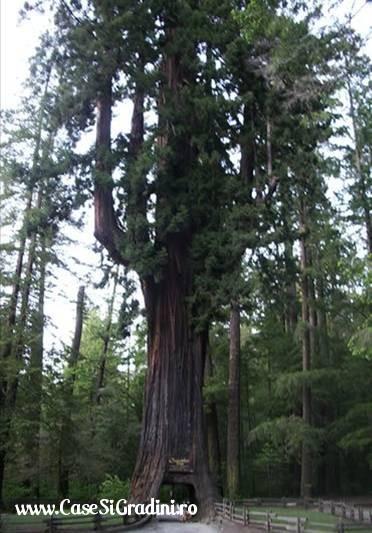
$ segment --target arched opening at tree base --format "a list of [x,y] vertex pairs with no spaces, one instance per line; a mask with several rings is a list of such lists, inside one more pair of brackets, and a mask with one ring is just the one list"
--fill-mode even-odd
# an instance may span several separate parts
[[198,512],[197,514],[199,517],[212,515],[213,511],[213,503],[217,496],[214,485],[210,483],[209,475],[206,479],[204,479],[191,473],[171,473],[167,473],[164,479],[163,486],[167,485],[173,487],[173,499],[175,499],[176,503],[189,503],[196,504],[198,508]]
[[176,483],[170,483],[164,482],[161,486],[160,491],[159,498],[162,503],[168,503],[172,501],[176,504],[187,503],[196,503],[195,493],[193,485]]
[[[131,501],[140,502],[147,501],[151,498],[159,499],[163,503],[171,503],[172,499],[177,504],[185,503],[196,504],[198,509],[197,516],[199,518],[212,516],[214,512],[214,502],[218,496],[216,488],[212,481],[206,464],[206,468],[199,469],[197,473],[191,472],[173,472],[167,471],[160,482],[157,490],[156,487],[156,480],[160,480],[157,474],[151,486],[151,493],[147,492],[147,498],[141,497],[139,492],[132,491]],[[138,484],[135,488],[138,488]]]

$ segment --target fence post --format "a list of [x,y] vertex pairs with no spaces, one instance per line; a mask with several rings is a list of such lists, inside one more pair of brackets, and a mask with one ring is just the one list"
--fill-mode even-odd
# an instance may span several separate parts
[[344,528],[344,524],[342,518],[341,520],[338,524],[338,528],[337,529],[338,533],[344,533],[345,529]]
[[223,498],[223,505],[222,514],[225,519],[226,517],[226,500],[227,499]]
[[297,517],[296,528],[296,533],[301,533],[301,521],[300,517]]
[[54,515],[53,514],[50,518],[49,523],[49,533],[54,533],[55,531]]
[[270,514],[271,513],[267,512],[267,516],[266,527],[267,531],[271,531],[271,521]]
[[233,503],[234,502],[230,501],[229,512],[230,520],[232,520],[233,514]]
[[335,515],[335,505],[333,501],[331,501],[330,506],[330,511],[332,515]]
[[319,500],[319,504],[318,507],[320,512],[323,512],[324,510],[324,505],[322,500]]
[[358,509],[358,518],[360,522],[363,522],[364,520],[364,514],[363,509],[364,508],[360,507]]
[[98,514],[94,515],[93,521],[94,523],[94,530],[97,531],[97,530],[100,531],[101,529],[102,518],[99,512]]

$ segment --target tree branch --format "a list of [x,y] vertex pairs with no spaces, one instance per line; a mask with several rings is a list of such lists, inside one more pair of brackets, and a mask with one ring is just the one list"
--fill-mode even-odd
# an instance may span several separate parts
[[97,239],[108,251],[114,261],[128,267],[129,261],[123,254],[123,246],[125,234],[119,227],[113,205],[110,156],[112,107],[112,79],[107,79],[97,100],[96,152],[96,171],[94,197],[95,221],[95,227],[94,234]]
[[[141,167],[140,159],[144,142],[144,92],[140,84],[137,84],[133,100],[133,110],[128,152],[128,174],[126,182],[126,190],[128,197],[128,203],[126,212],[128,228],[128,232],[135,243],[141,245],[149,243],[149,231],[146,216],[147,216],[148,186],[146,178],[146,169]],[[137,162],[140,162],[140,166],[136,168]]]

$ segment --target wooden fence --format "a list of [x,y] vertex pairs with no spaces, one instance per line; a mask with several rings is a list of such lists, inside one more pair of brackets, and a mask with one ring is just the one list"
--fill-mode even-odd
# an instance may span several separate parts
[[325,523],[314,520],[310,520],[304,517],[287,516],[283,513],[278,513],[270,511],[262,511],[252,510],[252,502],[243,501],[235,502],[224,500],[215,504],[215,511],[218,516],[236,523],[246,526],[250,525],[266,531],[288,531],[298,533],[323,533],[335,531],[341,533],[347,531],[365,528],[364,524],[358,523],[346,524],[343,515],[337,523]]
[[54,515],[47,519],[41,519],[38,523],[34,521],[21,521],[12,519],[9,515],[5,518],[0,516],[0,532],[5,533],[55,533],[59,532],[68,533],[80,533],[83,531],[100,531],[106,533],[122,532],[139,528],[153,518],[150,516],[144,516],[131,523],[125,523],[120,517],[115,520],[109,516],[108,517],[98,514],[87,516],[70,516],[61,518]]
[[[268,531],[283,531],[299,533],[327,533],[336,531],[340,533],[353,530],[372,528],[372,510],[360,506],[338,502],[318,500],[297,500],[296,499],[250,499],[231,501],[225,499],[221,502],[215,502],[215,509],[217,516],[246,526],[250,525]],[[91,516],[79,516],[61,517],[53,516],[45,520],[40,519],[39,523],[31,522],[20,522],[9,515],[0,517],[0,532],[49,533],[63,532],[68,533],[77,533],[83,531],[99,531],[107,533],[130,530],[142,527],[151,517],[143,517],[131,524],[125,524],[119,518],[114,521],[112,517],[97,515]],[[283,507],[294,508],[298,506],[311,508],[325,513],[329,513],[338,518],[337,523],[322,523],[302,517],[286,516],[285,511],[275,512],[263,510],[257,510],[260,506],[271,507]]]
[[354,505],[343,502],[326,501],[320,500],[318,503],[318,507],[319,511],[329,513],[347,520],[354,521],[371,525],[371,531],[372,529],[372,509]]
[[234,503],[241,504],[251,507],[259,507],[263,506],[267,508],[268,507],[289,507],[287,508],[299,507],[307,509],[316,508],[318,505],[319,501],[318,499],[302,498],[293,498],[283,497],[281,498],[247,498],[238,500],[234,500]]

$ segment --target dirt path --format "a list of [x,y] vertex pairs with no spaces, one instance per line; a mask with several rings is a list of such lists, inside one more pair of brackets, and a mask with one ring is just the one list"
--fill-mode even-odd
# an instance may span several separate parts
[[161,521],[153,521],[143,528],[143,531],[149,532],[164,533],[239,533],[254,533],[261,531],[253,528],[249,528],[226,522],[220,523],[215,522],[211,524],[187,522],[187,523]]
[[179,522],[163,521],[153,521],[143,528],[143,531],[149,532],[164,533],[184,533],[216,533],[219,531],[218,526],[204,524],[202,523],[194,523],[190,522],[186,523]]

